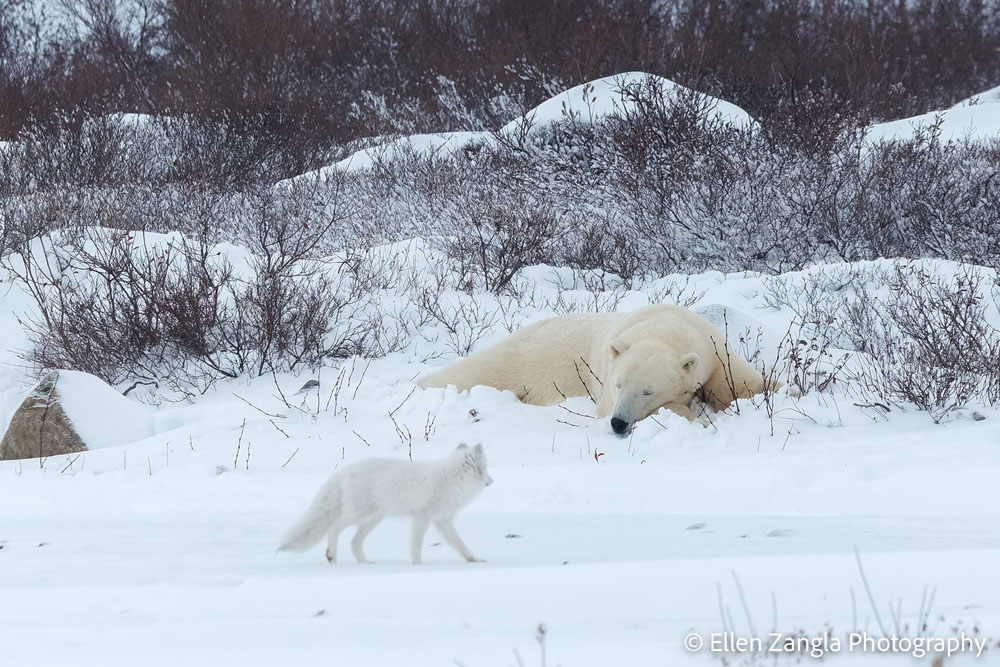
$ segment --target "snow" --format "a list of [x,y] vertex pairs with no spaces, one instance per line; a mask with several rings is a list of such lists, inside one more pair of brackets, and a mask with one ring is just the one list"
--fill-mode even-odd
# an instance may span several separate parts
[[[533,123],[533,129],[571,118],[587,124],[608,116],[616,115],[634,106],[623,97],[623,90],[631,86],[641,86],[651,82],[662,87],[663,94],[668,97],[686,89],[672,80],[642,72],[629,72],[593,81],[574,87],[545,101],[527,113],[524,118],[515,119],[502,128],[502,132],[515,137],[527,118]],[[709,104],[713,105],[713,114],[725,122],[741,127],[754,123],[748,112],[729,102],[706,95]]]
[[[778,397],[773,426],[764,409],[744,401],[740,414],[716,415],[709,429],[664,412],[640,423],[629,439],[618,439],[582,397],[554,407],[530,407],[497,390],[415,389],[411,379],[455,358],[442,328],[426,327],[421,340],[386,358],[333,361],[318,372],[222,382],[193,403],[152,407],[156,433],[68,458],[0,463],[0,630],[4,665],[311,664],[322,659],[349,665],[510,665],[515,648],[528,666],[541,664],[534,632],[545,622],[547,664],[570,666],[720,664],[707,650],[688,654],[681,643],[687,634],[721,632],[720,600],[737,633],[749,634],[746,609],[758,632],[879,631],[853,553],[857,546],[883,622],[891,624],[890,603],[909,636],[930,591],[935,590],[927,635],[953,636],[961,626],[995,639],[1000,631],[1000,579],[992,574],[1000,552],[1000,410],[977,406],[984,420],[971,419],[967,411],[940,425],[913,409],[878,414],[843,392]],[[304,554],[276,554],[277,541],[336,467],[376,455],[418,460],[442,457],[461,441],[485,443],[494,482],[456,519],[458,532],[484,564],[465,564],[430,531],[421,567],[407,563],[408,524],[388,519],[365,542],[372,566],[353,563],[343,542],[344,562],[330,567],[318,547]],[[693,307],[715,319],[724,311],[734,337],[743,326],[762,328],[768,341],[789,329],[791,310],[763,307],[764,277],[753,274],[706,273],[691,278],[691,293],[704,295]],[[555,313],[551,303],[593,303],[594,295],[573,286],[565,268],[535,267],[521,274],[533,299],[508,315],[518,325]],[[3,335],[13,344],[24,336],[11,313],[23,314],[31,305],[13,284],[0,297]],[[852,655],[844,664],[912,665],[909,655]],[[0,352],[5,384],[23,384],[14,351],[23,341]],[[622,311],[644,305],[663,280],[620,295]],[[70,384],[86,405],[107,407],[96,388],[71,375]],[[961,656],[947,665],[1000,664],[996,640],[981,660]],[[500,319],[475,350],[507,335]],[[946,276],[956,265],[924,261],[927,269]],[[412,252],[418,242],[382,249],[386,252]],[[320,380],[320,389],[297,393],[309,378]],[[130,407],[117,400],[114,413],[140,415]],[[487,295],[477,295],[486,309],[500,306]],[[729,664],[751,664],[746,656],[728,656]]]
[[903,140],[911,139],[913,135],[922,129],[928,129],[940,121],[940,139],[945,142],[962,140],[967,138],[976,139],[1000,138],[1000,98],[993,98],[991,102],[983,101],[978,104],[970,106],[958,106],[951,109],[938,111],[912,117],[874,125],[869,128],[866,140],[872,143],[896,139]]
[[983,104],[995,104],[1000,103],[1000,85],[972,96],[958,103],[955,107],[965,107]]
[[428,158],[436,154],[449,154],[475,141],[483,139],[486,133],[474,132],[451,132],[438,134],[419,134],[397,138],[387,143],[358,151],[333,165],[333,169],[347,171],[356,171],[372,169],[378,160],[392,160],[397,159],[411,152]]
[[147,407],[129,399],[99,379],[89,374],[74,371],[60,370],[57,386],[61,406],[83,442],[91,449],[106,447],[115,447],[141,440],[154,435],[153,416]]

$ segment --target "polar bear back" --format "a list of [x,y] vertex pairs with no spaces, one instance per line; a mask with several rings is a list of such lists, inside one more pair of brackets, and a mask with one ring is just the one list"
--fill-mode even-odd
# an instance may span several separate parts
[[572,396],[586,396],[590,386],[598,384],[594,378],[601,363],[597,348],[607,340],[610,332],[622,319],[619,313],[596,314],[586,313],[564,315],[543,320],[522,328],[503,340],[420,380],[418,385],[425,388],[453,385],[461,392],[479,384],[511,391],[523,402],[535,405],[555,405]]
[[461,392],[479,384],[511,391],[523,402],[535,405],[556,405],[568,397],[589,396],[599,404],[598,413],[606,412],[606,401],[600,400],[606,389],[603,382],[611,362],[613,342],[623,338],[656,340],[665,353],[680,356],[694,351],[700,357],[702,381],[715,407],[722,407],[734,399],[759,393],[763,386],[761,374],[726,346],[725,337],[706,319],[686,308],[662,304],[648,306],[626,313],[592,313],[570,314],[547,319],[525,327],[498,343],[420,380],[420,387],[443,387],[454,384]]

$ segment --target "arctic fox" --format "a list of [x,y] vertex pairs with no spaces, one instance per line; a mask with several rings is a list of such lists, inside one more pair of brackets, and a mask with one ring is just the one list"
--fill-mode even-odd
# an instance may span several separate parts
[[317,543],[325,534],[328,539],[326,559],[336,564],[338,535],[348,526],[358,526],[351,543],[353,553],[358,563],[369,563],[363,552],[363,541],[385,516],[412,516],[411,558],[415,565],[421,562],[422,542],[429,526],[432,522],[445,541],[469,562],[479,562],[459,537],[453,525],[453,516],[493,480],[486,472],[486,457],[481,443],[472,448],[461,443],[448,458],[434,461],[412,462],[379,458],[369,459],[349,466],[335,473],[320,489],[307,512],[286,534],[278,551],[302,551]]

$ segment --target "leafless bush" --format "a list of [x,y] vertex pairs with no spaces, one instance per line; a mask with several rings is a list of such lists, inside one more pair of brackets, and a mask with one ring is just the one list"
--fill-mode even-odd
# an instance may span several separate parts
[[690,308],[699,302],[705,295],[707,290],[697,290],[691,283],[691,276],[687,275],[678,280],[670,279],[664,279],[659,287],[654,288],[649,293],[650,303],[669,303],[686,308]]
[[864,367],[864,378],[874,386],[880,387],[891,401],[910,403],[929,413],[935,422],[939,422],[955,410],[976,399],[995,402],[997,398],[992,388],[996,386],[998,371],[996,351],[1000,348],[1000,332],[989,323],[982,291],[983,276],[975,270],[965,269],[952,279],[934,276],[922,268],[909,265],[896,266],[889,280],[889,297],[880,303],[883,315],[877,322],[872,353]]
[[78,115],[63,115],[44,121],[35,122],[22,131],[16,144],[0,152],[0,194],[16,195],[62,188],[100,187],[147,182],[161,167],[158,163],[160,152],[155,149],[150,135],[134,121],[120,115],[90,116]]
[[[981,270],[960,264],[954,276],[935,273],[922,264],[897,262],[887,269],[847,268],[834,273],[814,272],[800,286],[774,292],[767,298],[785,303],[798,313],[801,326],[798,333],[788,336],[788,349],[781,354],[787,360],[789,377],[806,393],[812,389],[822,391],[831,380],[853,374],[853,386],[868,403],[913,405],[929,414],[936,423],[974,400],[993,404],[998,401],[1000,331],[990,321],[996,313],[996,303],[987,301],[989,287]],[[845,352],[835,350],[839,344],[858,351],[852,356],[856,363],[848,368]]]
[[34,299],[38,314],[27,323],[34,347],[26,353],[28,361],[42,367],[73,368],[93,373],[113,384],[136,383],[162,386],[186,394],[203,391],[219,378],[294,370],[321,363],[325,357],[343,357],[370,351],[369,290],[338,263],[323,260],[320,250],[328,228],[337,222],[336,208],[311,209],[293,188],[276,193],[270,190],[247,193],[237,203],[231,238],[242,242],[251,252],[243,257],[222,251],[210,233],[166,236],[94,226],[68,227],[21,242],[4,258],[4,265]]
[[506,290],[518,272],[523,268],[545,262],[553,256],[555,242],[563,234],[561,217],[553,204],[532,190],[520,163],[513,156],[508,167],[466,172],[468,178],[456,200],[440,213],[442,225],[447,238],[445,248],[449,257],[459,264],[461,273],[487,290],[498,294]]

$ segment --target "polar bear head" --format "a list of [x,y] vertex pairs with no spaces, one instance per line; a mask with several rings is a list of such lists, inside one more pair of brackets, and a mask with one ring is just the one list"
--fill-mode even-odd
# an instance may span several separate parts
[[701,383],[699,366],[702,362],[697,353],[678,354],[662,341],[646,338],[630,341],[628,337],[619,337],[610,343],[610,383],[605,383],[605,392],[610,391],[611,425],[614,432],[619,435],[626,435],[634,424],[670,404],[688,407]]

